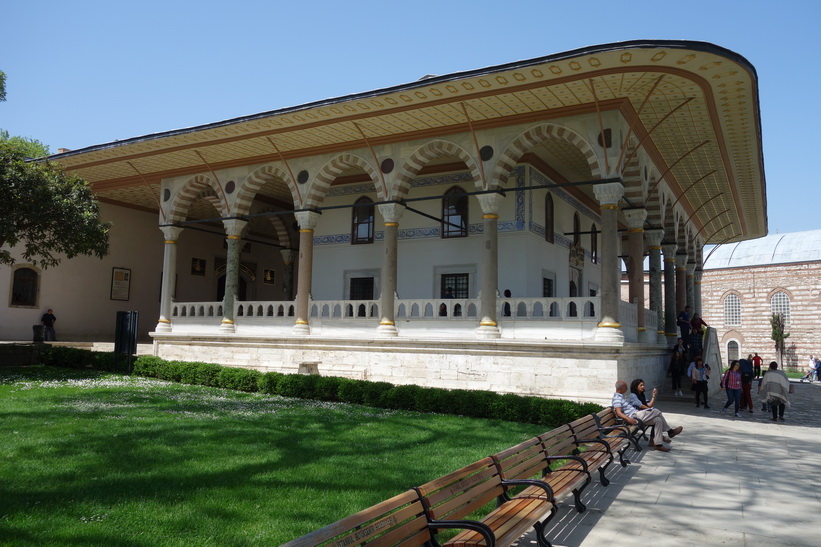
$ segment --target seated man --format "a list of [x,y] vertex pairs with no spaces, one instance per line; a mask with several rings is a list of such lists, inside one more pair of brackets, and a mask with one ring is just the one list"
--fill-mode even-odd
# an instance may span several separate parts
[[615,414],[621,419],[630,424],[636,424],[638,419],[645,423],[653,426],[653,437],[650,446],[657,450],[665,452],[669,452],[670,449],[663,445],[665,431],[671,439],[681,433],[683,429],[681,426],[674,428],[670,428],[665,419],[662,412],[655,408],[638,409],[634,405],[630,404],[625,396],[628,390],[628,384],[623,380],[618,380],[615,385],[616,389],[612,399],[612,404]]

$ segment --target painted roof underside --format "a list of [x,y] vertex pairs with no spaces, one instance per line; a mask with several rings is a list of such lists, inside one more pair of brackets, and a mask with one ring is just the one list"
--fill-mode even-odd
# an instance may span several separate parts
[[594,46],[559,54],[492,67],[429,78],[401,85],[184,129],[170,131],[89,147],[52,157],[90,182],[102,200],[156,211],[160,181],[166,177],[201,173],[235,166],[295,159],[321,153],[349,150],[370,145],[429,138],[447,138],[448,134],[519,124],[536,123],[605,110],[619,110],[675,194],[685,194],[679,202],[705,242],[739,241],[767,234],[766,200],[757,79],[754,68],[741,56],[715,45],[699,42],[646,40]]
[[776,264],[821,261],[821,230],[814,230],[784,234],[772,234],[761,238],[735,243],[721,245],[710,255],[704,265],[705,270],[709,269],[732,268]]

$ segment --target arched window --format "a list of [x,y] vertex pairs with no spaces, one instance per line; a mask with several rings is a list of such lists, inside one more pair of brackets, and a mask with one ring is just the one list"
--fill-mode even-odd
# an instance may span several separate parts
[[591,227],[591,232],[590,239],[591,245],[590,249],[591,253],[591,259],[592,263],[596,264],[599,262],[598,258],[598,234],[597,229],[595,223]]
[[580,245],[581,241],[581,234],[580,219],[578,213],[574,213],[573,222],[573,241],[574,245]]
[[25,267],[20,267],[14,271],[10,306],[37,307],[37,301],[39,274],[33,269]]
[[779,314],[783,315],[785,328],[790,325],[790,303],[789,296],[784,292],[776,292],[771,299],[771,312],[774,314]]
[[366,197],[362,197],[356,201],[352,211],[352,227],[351,244],[364,244],[373,243],[374,239],[374,206],[372,200]]
[[548,192],[545,198],[545,237],[546,241],[552,243],[554,242],[555,226],[554,205],[552,195]]
[[738,295],[734,294],[728,294],[724,301],[724,322],[725,326],[741,326],[741,301]]
[[728,364],[734,360],[739,359],[740,352],[739,343],[735,340],[730,340],[727,345],[727,362]]
[[446,192],[442,200],[442,217],[441,233],[443,238],[460,237],[466,237],[468,234],[468,196],[460,187],[454,187]]

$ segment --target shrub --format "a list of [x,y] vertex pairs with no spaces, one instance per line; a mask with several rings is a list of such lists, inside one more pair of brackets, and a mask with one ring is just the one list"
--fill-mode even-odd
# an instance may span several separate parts
[[417,410],[416,403],[418,392],[425,388],[414,385],[402,385],[398,386],[394,386],[385,393],[384,400],[384,404],[389,408],[401,410]]
[[133,374],[145,377],[158,377],[158,372],[159,368],[165,365],[166,361],[158,357],[150,356],[140,356],[134,361]]
[[339,392],[340,380],[343,380],[339,377],[325,376],[321,376],[317,378],[314,388],[315,390],[314,395],[316,399],[325,401],[336,402],[340,402]]
[[258,391],[267,394],[278,394],[278,382],[286,375],[276,372],[268,372],[260,375],[258,382]]
[[289,374],[291,375],[284,375],[279,381],[277,385],[277,394],[286,397],[313,399],[316,390],[315,387],[319,376],[311,375]]
[[193,362],[191,363],[181,363],[180,381],[184,383],[216,387],[220,385],[218,380],[218,376],[224,367],[215,364],[199,362]]
[[250,392],[256,392],[258,389],[258,383],[261,373],[255,370],[242,368],[221,367],[217,376],[217,380],[219,387],[241,391]]

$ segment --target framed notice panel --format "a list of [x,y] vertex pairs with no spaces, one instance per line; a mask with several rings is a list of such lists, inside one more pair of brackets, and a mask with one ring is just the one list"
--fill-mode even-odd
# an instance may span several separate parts
[[119,268],[114,267],[112,270],[112,274],[110,298],[112,300],[129,301],[131,269]]

